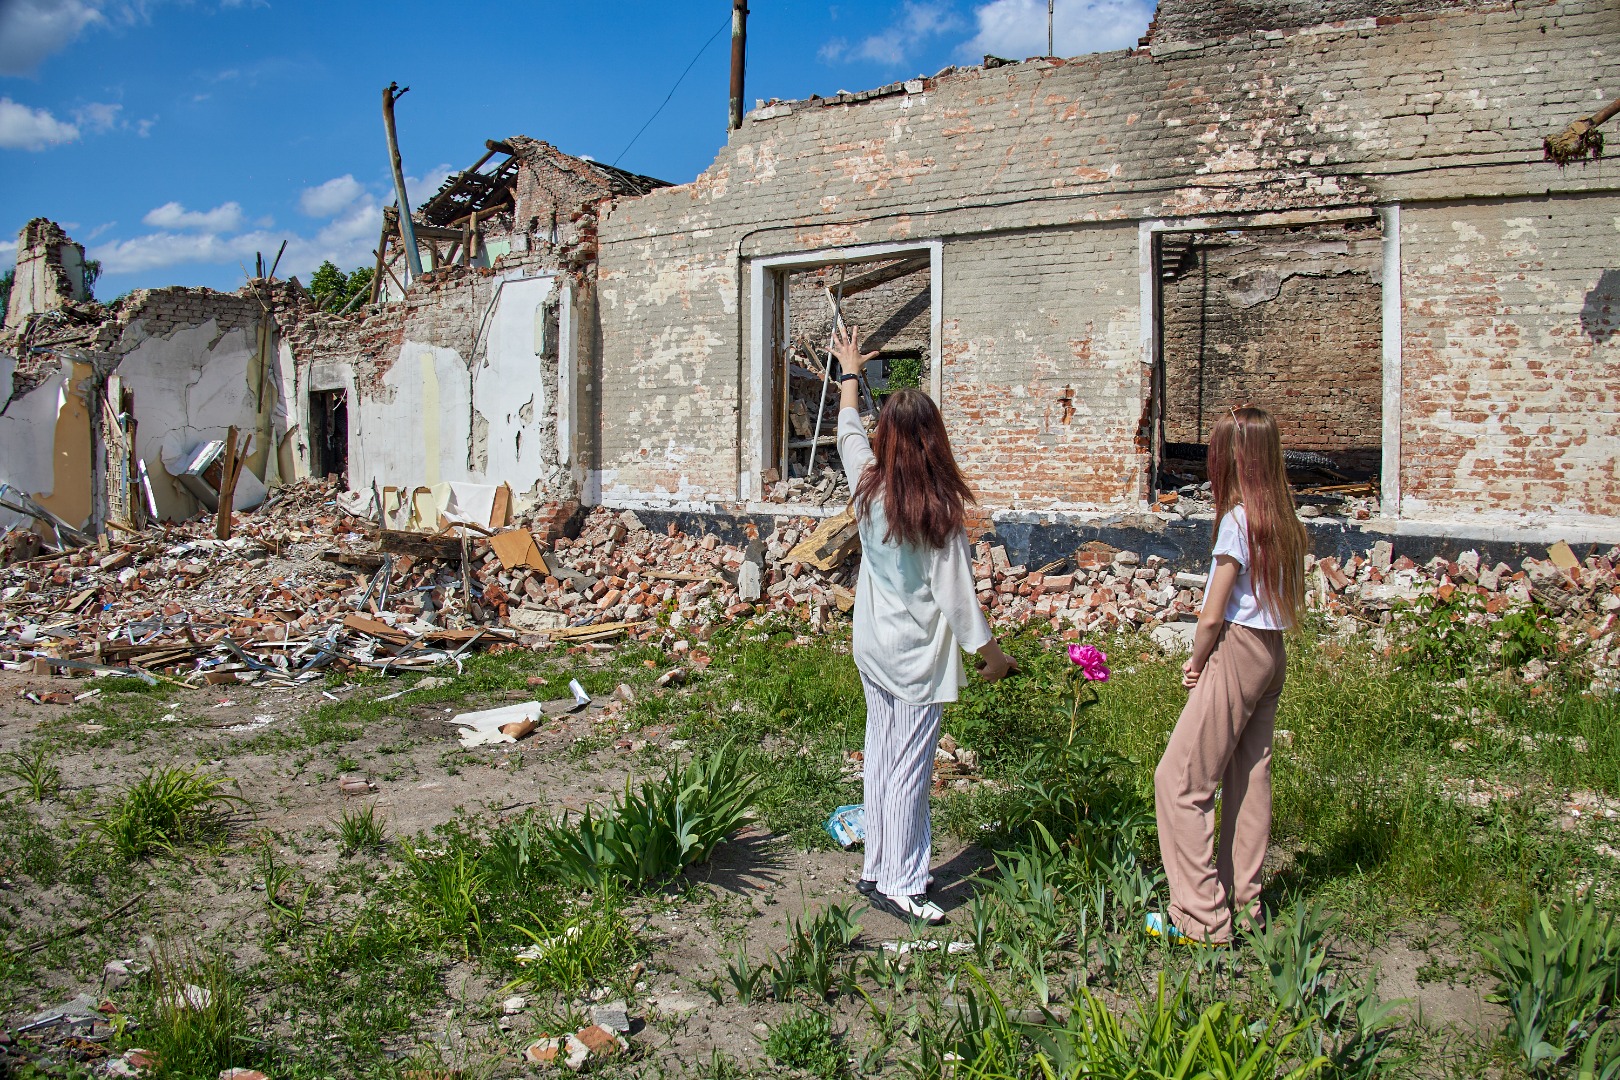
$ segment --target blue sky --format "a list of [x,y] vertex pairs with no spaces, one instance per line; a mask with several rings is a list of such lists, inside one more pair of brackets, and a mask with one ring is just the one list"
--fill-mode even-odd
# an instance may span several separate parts
[[[431,193],[448,172],[473,163],[487,139],[525,133],[581,154],[675,182],[688,182],[709,165],[725,138],[730,38],[723,31],[709,44],[662,112],[626,153],[626,147],[706,40],[729,25],[730,0],[436,4],[406,0],[0,0],[0,265],[13,259],[17,232],[31,216],[58,219],[106,267],[96,294],[107,299],[134,288],[181,284],[236,288],[257,249],[269,256],[287,239],[281,275],[306,275],[325,257],[347,269],[369,263],[390,184],[380,113],[381,90],[391,79],[412,88],[397,106],[401,146],[413,203]],[[1017,59],[1045,52],[1045,0],[870,0],[837,4],[752,0],[746,102],[870,87],[995,54]],[[1133,45],[1151,18],[1152,0],[1056,0],[1056,50],[1064,56]]]

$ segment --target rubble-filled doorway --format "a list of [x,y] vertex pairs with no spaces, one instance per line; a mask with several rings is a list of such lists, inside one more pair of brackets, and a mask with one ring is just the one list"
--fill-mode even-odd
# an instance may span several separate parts
[[761,368],[758,426],[759,497],[772,503],[842,505],[849,496],[836,445],[840,373],[829,354],[830,337],[837,322],[859,329],[864,348],[880,355],[865,368],[861,389],[862,412],[871,417],[890,393],[907,385],[937,394],[935,362],[938,334],[936,244],[787,259],[770,271],[766,285],[769,295],[761,313],[769,322],[766,345],[755,354]]
[[1278,421],[1291,483],[1300,504],[1328,514],[1377,504],[1383,452],[1383,237],[1378,223],[1372,220],[1301,225],[1161,232],[1156,235],[1157,329],[1155,494],[1168,503],[1170,494],[1196,501],[1207,492],[1205,469],[1208,436],[1215,423],[1237,405],[1264,407]]
[[335,475],[345,486],[348,481],[348,425],[346,392],[341,389],[324,391],[311,391],[309,398],[311,472],[315,477],[323,478]]

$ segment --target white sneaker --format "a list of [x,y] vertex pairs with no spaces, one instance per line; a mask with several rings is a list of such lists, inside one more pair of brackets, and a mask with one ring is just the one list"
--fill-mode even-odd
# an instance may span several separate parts
[[924,894],[908,896],[893,896],[879,892],[873,892],[868,899],[872,906],[904,920],[921,922],[931,925],[938,925],[946,921],[946,916],[942,909]]

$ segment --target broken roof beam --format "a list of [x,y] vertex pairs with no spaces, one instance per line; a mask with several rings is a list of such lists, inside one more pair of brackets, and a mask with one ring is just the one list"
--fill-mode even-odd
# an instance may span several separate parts
[[898,261],[846,280],[842,285],[841,294],[845,299],[930,267],[930,257],[926,254],[921,256]]
[[[447,210],[458,209],[453,203],[457,196],[463,194],[465,189],[480,186],[487,188],[495,185],[492,181],[504,173],[515,158],[514,148],[502,141],[486,140],[486,152],[473,165],[457,174],[437,193],[419,208],[418,213],[430,220]],[[497,154],[506,154],[509,160],[502,163],[490,175],[477,172]]]

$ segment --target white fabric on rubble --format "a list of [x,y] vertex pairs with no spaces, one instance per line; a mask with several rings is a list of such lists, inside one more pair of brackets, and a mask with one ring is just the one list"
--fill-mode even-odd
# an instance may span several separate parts
[[[966,678],[960,650],[977,651],[993,637],[976,597],[971,558],[965,531],[939,549],[891,543],[884,538],[888,527],[881,502],[876,500],[858,520],[862,556],[854,608],[853,656],[861,674],[902,703],[921,705],[955,701]],[[858,411],[847,407],[839,415],[838,445],[852,493],[874,457]]]

